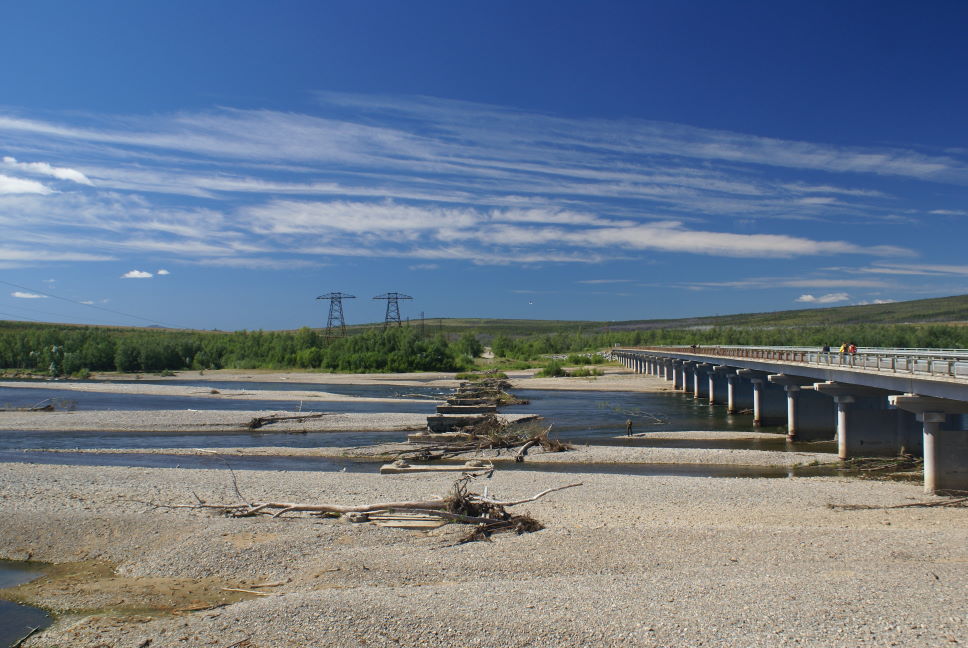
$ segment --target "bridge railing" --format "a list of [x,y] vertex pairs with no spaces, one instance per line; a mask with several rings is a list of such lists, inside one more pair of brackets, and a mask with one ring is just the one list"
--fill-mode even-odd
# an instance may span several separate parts
[[787,363],[816,365],[891,373],[943,377],[968,381],[968,350],[928,350],[863,348],[854,353],[825,352],[814,348],[796,347],[680,346],[676,347],[647,347],[632,349],[615,349],[615,351],[653,351],[661,353],[694,354],[707,356],[762,360]]

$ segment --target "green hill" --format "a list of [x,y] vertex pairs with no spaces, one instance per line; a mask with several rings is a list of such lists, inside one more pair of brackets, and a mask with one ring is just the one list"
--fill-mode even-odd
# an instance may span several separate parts
[[[850,326],[866,324],[968,324],[968,295],[879,304],[787,310],[781,311],[672,319],[656,319],[607,322],[603,321],[531,320],[472,318],[435,318],[423,320],[422,325],[430,332],[441,332],[448,336],[468,332],[491,336],[498,335],[517,336],[544,335],[558,333],[599,333],[607,331],[644,331],[662,329],[699,329],[716,327],[757,328],[829,326]],[[347,328],[363,330],[375,326],[371,324]],[[421,320],[410,321],[409,326],[421,326]]]

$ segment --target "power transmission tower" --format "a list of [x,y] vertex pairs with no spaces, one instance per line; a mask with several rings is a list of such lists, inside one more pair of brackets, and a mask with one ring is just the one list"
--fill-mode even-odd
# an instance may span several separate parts
[[[325,336],[328,338],[345,336],[345,323],[342,305],[342,299],[350,299],[356,297],[349,294],[338,292],[333,292],[315,298],[329,300],[330,304]],[[337,326],[339,330],[338,336],[335,332]]]
[[394,292],[390,292],[375,297],[372,299],[380,299],[387,300],[387,305],[384,326],[384,331],[391,323],[395,322],[398,326],[402,326],[399,308],[399,300],[412,300],[413,297],[400,293]]

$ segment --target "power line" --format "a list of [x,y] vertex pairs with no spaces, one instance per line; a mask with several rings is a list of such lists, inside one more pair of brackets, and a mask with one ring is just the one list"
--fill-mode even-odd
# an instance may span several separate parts
[[89,304],[64,297],[48,293],[9,282],[1,279],[0,283],[16,288],[60,300],[114,314],[139,320],[168,328],[187,328],[189,327],[176,326],[150,319],[99,306],[93,304]]

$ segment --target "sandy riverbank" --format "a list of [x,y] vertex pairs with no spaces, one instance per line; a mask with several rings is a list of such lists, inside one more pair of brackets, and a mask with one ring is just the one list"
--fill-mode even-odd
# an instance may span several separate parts
[[[69,391],[240,399],[306,400],[378,402],[389,399],[363,397],[320,391],[300,389],[286,390],[263,390],[243,388],[212,388],[171,384],[180,381],[223,383],[280,383],[331,385],[381,385],[403,387],[437,387],[450,390],[459,384],[453,374],[441,373],[397,374],[350,374],[290,373],[220,370],[201,372],[178,372],[171,376],[144,375],[145,382],[139,382],[130,374],[99,374],[96,381],[79,381],[61,380],[49,381],[3,380],[0,387],[35,389],[53,389]],[[536,377],[537,369],[505,372],[513,389],[656,392],[673,391],[669,382],[656,377],[633,373],[624,367],[603,367],[603,376],[543,378]]]
[[[493,542],[452,545],[461,530],[450,526],[425,533],[324,519],[227,519],[199,510],[154,508],[146,503],[181,504],[193,501],[190,490],[211,501],[236,500],[226,471],[1,465],[0,470],[0,556],[57,562],[86,561],[87,577],[62,567],[61,577],[7,593],[63,612],[57,626],[29,640],[27,646],[385,646],[450,645],[473,646],[769,646],[948,645],[967,640],[965,612],[968,593],[968,528],[965,509],[941,508],[838,510],[828,505],[896,505],[925,500],[918,485],[825,478],[772,480],[501,472],[485,483],[493,495],[513,499],[578,480],[585,484],[520,507],[548,525],[544,531],[520,536],[496,536]],[[239,488],[246,498],[359,503],[446,495],[454,476],[435,474],[380,476],[375,474],[238,472]],[[266,583],[282,583],[262,590],[270,594],[216,608],[171,614],[172,608],[199,608],[222,602],[223,587],[247,588]]]

